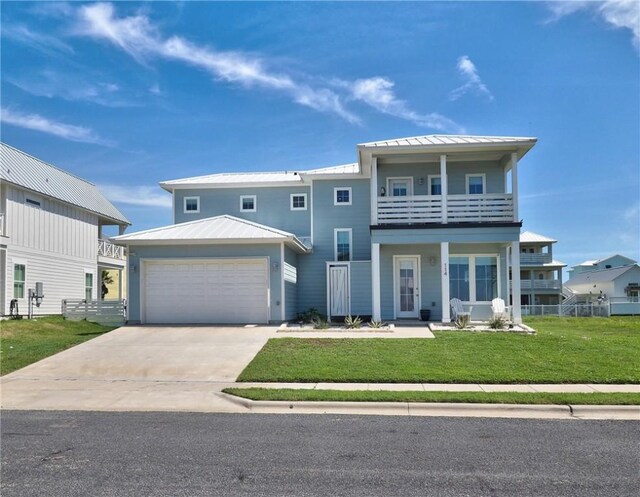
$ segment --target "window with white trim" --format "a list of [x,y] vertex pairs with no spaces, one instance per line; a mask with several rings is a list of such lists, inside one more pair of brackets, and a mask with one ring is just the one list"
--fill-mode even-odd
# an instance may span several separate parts
[[334,205],[352,205],[352,187],[334,187]]
[[485,194],[485,187],[486,179],[485,174],[466,174],[466,194]]
[[442,195],[442,190],[441,177],[439,176],[430,176],[432,175],[428,176],[429,186],[429,194],[432,195]]
[[92,300],[93,290],[93,280],[94,276],[93,273],[85,273],[85,299],[88,300]]
[[189,197],[184,197],[184,213],[200,213],[200,196],[191,196]]
[[459,299],[468,302],[489,302],[498,296],[499,291],[498,272],[498,258],[494,255],[470,255],[468,256],[450,256],[449,261],[449,269],[450,297]]
[[257,199],[256,195],[244,195],[240,197],[240,212],[257,212]]
[[352,256],[352,229],[334,229],[335,255],[335,261],[350,261]]
[[25,298],[26,267],[26,264],[14,264],[13,293],[13,298],[20,299]]
[[290,210],[294,211],[295,210],[307,210],[307,196],[306,192],[301,194],[290,194]]

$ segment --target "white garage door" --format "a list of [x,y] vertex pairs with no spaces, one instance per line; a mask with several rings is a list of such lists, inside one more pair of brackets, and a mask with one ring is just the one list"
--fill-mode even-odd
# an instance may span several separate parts
[[150,323],[267,323],[269,319],[268,314],[268,270],[267,259],[211,259],[163,261],[144,261],[144,284],[143,322]]

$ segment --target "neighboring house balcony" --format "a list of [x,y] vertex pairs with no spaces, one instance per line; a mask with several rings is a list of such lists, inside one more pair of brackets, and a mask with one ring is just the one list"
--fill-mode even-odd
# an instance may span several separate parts
[[552,262],[552,258],[551,254],[545,253],[520,253],[520,266],[527,265],[536,266],[550,263]]
[[560,280],[531,280],[521,279],[521,289],[524,290],[561,290],[562,285]]
[[410,224],[492,222],[514,222],[514,203],[512,194],[501,193],[497,194],[476,194],[436,195],[386,196],[377,198],[377,224]]
[[112,266],[120,269],[126,265],[126,256],[125,247],[116,245],[105,239],[98,239],[98,263],[101,265]]

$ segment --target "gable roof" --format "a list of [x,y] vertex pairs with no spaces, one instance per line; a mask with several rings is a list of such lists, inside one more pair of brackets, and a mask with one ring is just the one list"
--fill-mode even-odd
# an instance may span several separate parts
[[113,241],[123,244],[152,244],[156,242],[164,244],[198,242],[203,243],[264,242],[284,242],[301,252],[307,252],[311,249],[303,244],[301,240],[291,233],[264,225],[229,215],[222,215],[208,218],[156,228],[138,232],[112,237]]
[[377,141],[357,145],[362,148],[401,147],[459,145],[498,144],[505,144],[528,143],[534,144],[538,140],[533,137],[515,137],[493,136],[455,135],[425,135],[418,136]]
[[620,257],[627,261],[630,264],[635,264],[637,261],[625,256],[618,254],[613,254],[615,255],[608,256],[604,258],[593,260],[588,260],[578,264],[573,267],[580,266],[593,266],[607,261],[615,257]]
[[326,167],[303,171],[299,172],[305,175],[322,175],[326,174],[330,175],[337,174],[358,174],[360,171],[359,165],[356,161],[356,163],[352,163],[334,166]]
[[82,208],[119,223],[131,225],[130,221],[108,200],[103,195],[95,185],[66,171],[31,156],[4,143],[0,143],[0,179],[7,182],[38,193]]
[[573,285],[577,285],[593,283],[600,283],[613,281],[622,275],[635,268],[639,268],[638,264],[632,264],[624,266],[606,269],[603,269],[580,273],[573,276],[565,283],[565,286],[571,287]]
[[557,242],[557,240],[529,231],[525,231],[520,234],[520,243],[553,243]]

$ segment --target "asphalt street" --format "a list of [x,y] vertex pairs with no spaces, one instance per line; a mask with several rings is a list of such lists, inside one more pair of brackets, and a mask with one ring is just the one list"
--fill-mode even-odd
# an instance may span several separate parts
[[633,421],[604,421],[304,415],[3,411],[1,422],[2,496],[203,496],[208,495],[231,496],[510,496],[637,496],[640,470],[640,423]]

